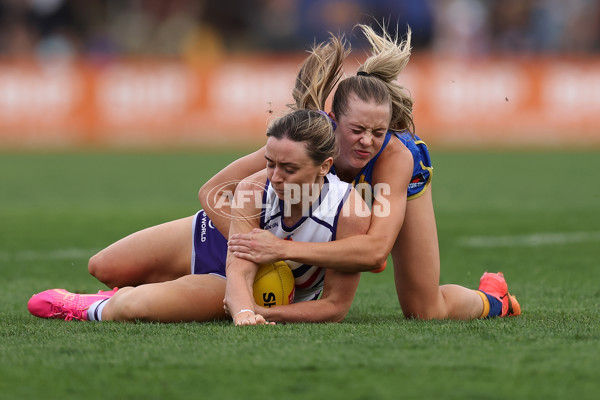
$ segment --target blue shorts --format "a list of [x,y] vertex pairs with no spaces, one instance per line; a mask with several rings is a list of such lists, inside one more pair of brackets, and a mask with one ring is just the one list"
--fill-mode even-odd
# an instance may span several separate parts
[[191,274],[214,274],[226,278],[226,273],[227,239],[216,229],[204,211],[200,210],[193,219],[193,245],[191,263]]
[[423,194],[431,181],[433,173],[433,169],[428,149],[426,143],[417,136],[412,136],[408,133],[397,134],[396,137],[401,140],[404,145],[410,150],[413,156],[414,164],[413,175],[409,184],[407,195],[407,199],[410,200],[417,198]]

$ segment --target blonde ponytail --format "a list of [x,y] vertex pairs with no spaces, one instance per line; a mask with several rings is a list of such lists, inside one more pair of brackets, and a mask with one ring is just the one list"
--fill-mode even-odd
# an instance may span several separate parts
[[313,46],[307,58],[303,63],[297,76],[295,86],[292,93],[295,103],[289,106],[293,109],[301,109],[324,110],[326,101],[329,95],[342,76],[342,67],[345,59],[350,52],[349,44],[341,37],[335,36],[332,34],[328,42],[318,44]]
[[369,26],[361,24],[359,26],[371,46],[371,54],[358,69],[357,76],[348,77],[341,82],[334,97],[333,112],[337,115],[345,115],[348,105],[347,99],[353,94],[365,101],[374,101],[379,104],[386,102],[391,102],[391,114],[390,129],[396,131],[408,130],[413,134],[415,129],[412,113],[413,107],[413,100],[409,93],[402,87],[398,85],[395,81],[408,63],[411,55],[411,32],[409,27],[405,41],[397,36],[393,37],[386,31],[385,27],[380,25],[383,34],[378,34]]
[[295,86],[292,93],[295,103],[288,105],[292,111],[272,122],[267,132],[267,136],[278,138],[285,137],[297,142],[304,142],[309,156],[317,166],[326,159],[337,155],[337,143],[334,132],[335,123],[324,111],[327,98],[341,78],[344,59],[350,52],[348,43],[342,38],[332,35],[328,42],[313,46],[307,58],[303,63],[297,76]]

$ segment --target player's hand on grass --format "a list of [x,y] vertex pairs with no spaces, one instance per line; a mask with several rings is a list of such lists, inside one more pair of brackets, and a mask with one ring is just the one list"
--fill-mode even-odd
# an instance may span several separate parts
[[232,235],[228,242],[229,251],[233,253],[234,256],[260,264],[272,263],[285,258],[285,254],[281,252],[284,240],[278,238],[269,231],[254,228],[250,233]]
[[261,325],[275,325],[275,322],[270,322],[266,320],[263,316],[259,314],[255,314],[254,312],[250,311],[245,311],[239,313],[235,315],[233,319],[234,325],[238,326]]
[[[229,309],[225,297],[223,300],[223,308],[226,315],[231,316],[230,310]],[[257,310],[262,307],[259,306],[255,304],[255,310]],[[258,311],[259,313],[261,312],[259,311]]]

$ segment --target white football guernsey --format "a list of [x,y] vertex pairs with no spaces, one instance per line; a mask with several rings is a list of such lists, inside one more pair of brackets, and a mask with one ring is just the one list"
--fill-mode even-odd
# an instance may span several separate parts
[[[338,177],[329,173],[325,178],[323,187],[319,197],[304,213],[303,217],[293,226],[286,226],[283,219],[284,203],[278,198],[269,181],[268,180],[263,195],[263,208],[260,225],[261,229],[266,229],[281,239],[308,242],[328,242],[336,239],[337,222],[343,205],[352,187],[347,183],[340,181]],[[325,269],[317,266],[303,264],[289,260],[285,260],[292,270],[295,280],[295,292],[294,303],[312,300],[318,298],[323,288]]]

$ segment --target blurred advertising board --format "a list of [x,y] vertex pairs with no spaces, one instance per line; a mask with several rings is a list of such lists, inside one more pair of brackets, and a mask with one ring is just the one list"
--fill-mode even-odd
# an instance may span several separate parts
[[[291,102],[291,90],[298,67],[305,54],[293,56],[258,56],[232,57],[205,64],[192,65],[172,60],[125,60],[99,64],[88,62],[64,62],[0,61],[0,148],[30,148],[95,146],[122,147],[255,146],[264,143],[264,133],[269,120],[286,111],[286,104]],[[397,82],[409,90],[415,100],[414,108],[417,133],[431,145],[450,147],[579,147],[600,146],[600,59],[588,58],[492,58],[470,59],[436,58],[424,55],[415,55]],[[353,74],[357,65],[346,65],[346,73]]]

